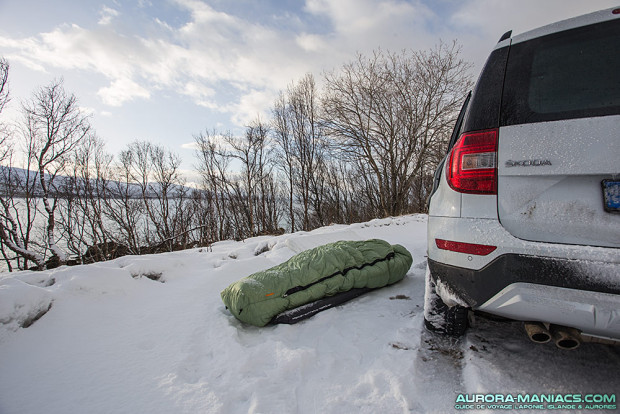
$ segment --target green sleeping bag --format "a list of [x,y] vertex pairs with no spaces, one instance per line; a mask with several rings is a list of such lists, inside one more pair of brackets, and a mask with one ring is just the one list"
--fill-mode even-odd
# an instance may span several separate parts
[[232,284],[221,292],[223,302],[233,315],[243,322],[257,326],[266,326],[278,313],[330,296],[353,289],[364,288],[374,289],[395,283],[404,278],[412,263],[411,254],[401,245],[391,245],[385,241],[377,239],[363,241],[341,241],[324,245],[301,252],[285,262],[269,269],[255,273]]

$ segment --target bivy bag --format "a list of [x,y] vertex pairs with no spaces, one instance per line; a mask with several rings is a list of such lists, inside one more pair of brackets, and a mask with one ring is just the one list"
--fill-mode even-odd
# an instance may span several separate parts
[[[389,285],[402,280],[413,262],[411,254],[401,245],[391,245],[384,240],[372,239],[364,241],[341,241],[320,246],[301,252],[283,263],[263,271],[257,272],[230,285],[221,292],[222,299],[228,310],[241,321],[256,326],[264,326],[270,323],[293,323],[318,312],[371,290]],[[298,312],[292,312],[294,318],[287,317],[285,312],[278,320],[276,316],[288,310],[299,308]],[[344,300],[329,300],[330,297],[339,298]]]

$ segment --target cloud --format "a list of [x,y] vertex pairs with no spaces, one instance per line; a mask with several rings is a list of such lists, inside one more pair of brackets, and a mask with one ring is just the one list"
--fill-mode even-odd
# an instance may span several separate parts
[[97,94],[106,105],[118,106],[135,98],[148,98],[156,90],[169,90],[191,97],[196,104],[219,111],[241,111],[230,115],[236,119],[245,119],[248,113],[257,113],[252,102],[265,101],[261,97],[270,96],[307,72],[322,70],[330,54],[324,53],[326,40],[309,32],[297,40],[294,33],[283,32],[280,27],[270,27],[259,22],[251,22],[217,10],[202,1],[177,0],[177,7],[188,12],[189,19],[182,25],[171,25],[153,16],[148,37],[139,31],[134,32],[121,25],[110,25],[111,19],[120,13],[108,7],[102,7],[98,26],[89,29],[75,24],[64,24],[48,32],[28,38],[12,40],[10,47],[19,49],[18,54],[26,59],[30,67],[72,69],[99,73],[109,80],[108,85],[101,86]]
[[513,30],[514,35],[544,25],[601,9],[615,6],[618,2],[614,0],[601,0],[585,2],[578,0],[547,0],[543,2],[536,0],[522,0],[518,3],[489,0],[470,0],[462,6],[450,17],[450,24],[455,26],[460,30],[472,30],[498,38],[508,30]]
[[183,86],[182,93],[194,99],[194,102],[201,106],[212,108],[216,107],[216,105],[213,101],[213,97],[215,96],[215,92],[213,88],[207,86],[206,84],[190,80]]
[[110,8],[106,6],[103,6],[100,12],[99,11],[100,18],[98,22],[99,25],[108,25],[112,22],[113,18],[117,17],[120,14],[117,10]]
[[432,16],[430,9],[421,2],[415,1],[393,0],[341,0],[337,1],[325,0],[306,0],[306,9],[309,13],[326,17],[331,22],[333,33],[339,41],[345,40],[359,44],[372,39],[384,39],[386,34],[389,38],[396,31],[404,37],[414,28],[426,19]]
[[182,149],[197,150],[199,149],[199,145],[195,142],[188,142],[190,143],[185,143],[181,145],[181,147]]
[[[206,134],[209,142],[213,143],[221,150],[231,151],[233,148],[226,137],[220,133],[212,132],[207,132]],[[189,142],[181,144],[180,148],[188,150],[199,150],[200,146],[195,142]]]
[[[97,24],[62,24],[45,33],[25,38],[0,37],[0,46],[8,57],[38,71],[77,70],[101,75],[105,83],[97,86],[97,95],[104,104],[117,107],[136,99],[149,99],[158,91],[186,96],[198,105],[218,113],[225,113],[233,123],[242,127],[258,115],[266,117],[277,93],[307,73],[313,73],[319,81],[321,72],[338,68],[342,63],[352,60],[357,52],[368,53],[379,47],[392,50],[431,48],[442,38],[447,41],[458,37],[467,44],[463,51],[467,60],[483,61],[497,37],[510,28],[544,23],[593,9],[594,5],[577,0],[550,0],[546,2],[531,0],[515,3],[487,0],[447,1],[436,2],[417,0],[306,0],[305,6],[294,10],[273,6],[273,16],[254,18],[250,12],[235,13],[234,4],[193,0],[171,0],[164,15],[149,1],[140,1],[140,12],[130,16],[117,2],[115,8],[104,6],[99,10]],[[244,7],[262,7],[249,2]],[[120,24],[130,17],[132,24]]]
[[75,24],[68,25],[64,24],[49,32],[42,33],[37,36],[19,39],[0,38],[0,45],[14,50],[12,54],[18,59],[32,68],[52,68],[84,70],[102,74],[106,77],[114,80],[125,77],[131,76],[135,69],[134,63],[140,59],[138,43],[135,39],[128,38],[105,28],[90,30],[81,27]]
[[[27,57],[17,54],[9,54],[4,56],[9,62],[17,62],[34,71],[39,72],[46,73],[47,71],[44,65],[37,62]],[[1,44],[1,38],[0,41]]]
[[79,108],[80,112],[84,115],[91,116],[95,114],[96,112],[97,111],[93,108],[92,107],[80,106]]
[[[179,25],[163,21],[161,16],[151,18],[150,22],[136,23],[135,28],[111,23],[122,14],[118,10],[105,6],[100,9],[98,24],[91,28],[73,24],[63,24],[48,32],[24,39],[0,39],[0,44],[7,43],[28,66],[39,70],[55,68],[93,72],[101,75],[109,81],[98,88],[97,95],[105,105],[118,106],[135,99],[148,99],[157,90],[172,91],[189,97],[198,105],[220,112],[228,112],[234,123],[242,124],[269,109],[278,91],[308,72],[318,73],[322,70],[332,68],[334,60],[354,51],[339,36],[309,27],[301,34],[290,32],[290,26],[284,28],[276,24],[271,26],[265,22],[251,21],[218,10],[204,2],[195,0],[175,0],[176,8],[186,12],[185,22]],[[359,11],[354,23],[359,29],[380,25],[370,20],[366,22]],[[345,9],[332,7],[329,11],[339,23],[344,20]],[[402,3],[387,2],[383,14],[389,16],[394,12],[387,10]],[[148,38],[140,28],[147,24],[149,31]]]
[[101,97],[102,101],[108,105],[113,106],[120,106],[126,102],[130,101],[136,98],[143,98],[148,99],[150,96],[150,92],[146,89],[131,80],[126,78],[122,78],[114,81],[110,86],[99,89],[97,95]]
[[269,111],[273,104],[277,95],[275,91],[267,90],[254,90],[243,94],[238,103],[233,106],[231,112],[234,114],[232,118],[235,124],[245,126],[249,125],[253,121],[259,118],[264,121],[264,120],[269,119]]
[[[14,59],[32,69],[49,71],[53,68],[86,71],[101,74],[110,81],[109,85],[100,88],[97,94],[106,105],[117,106],[136,98],[148,98],[150,93],[145,86],[139,84],[145,80],[142,75],[148,68],[149,56],[155,52],[142,47],[140,39],[123,35],[107,28],[85,29],[75,24],[59,26],[50,32],[42,33],[37,37],[10,40],[10,47],[16,50],[13,54]],[[0,44],[9,43],[0,38]]]
[[296,42],[303,50],[311,52],[318,52],[326,49],[330,46],[322,35],[303,33],[296,37]]

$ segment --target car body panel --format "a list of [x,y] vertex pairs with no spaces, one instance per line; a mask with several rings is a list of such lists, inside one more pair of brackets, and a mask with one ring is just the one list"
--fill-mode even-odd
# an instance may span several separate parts
[[462,194],[453,190],[448,184],[446,180],[442,165],[440,165],[440,172],[439,184],[435,192],[430,199],[429,207],[429,211],[433,211],[433,215],[444,217],[460,217],[461,213],[461,202]]
[[[508,254],[534,255],[555,258],[565,258],[571,260],[599,260],[603,262],[617,263],[620,271],[620,249],[591,246],[550,243],[544,243],[524,240],[511,235],[497,220],[491,219],[473,218],[439,217],[429,214],[428,223],[428,255],[429,259],[459,267],[475,270],[480,270],[501,255]],[[485,256],[472,255],[439,249],[436,244],[436,239],[450,240],[461,242],[497,246],[496,250]],[[620,282],[620,272],[615,276]]]
[[620,130],[620,116],[603,117],[576,119],[511,126],[500,128],[498,159],[498,212],[501,223],[510,233],[525,240],[613,247],[620,247],[620,214],[605,212],[601,184],[602,179],[620,176]]

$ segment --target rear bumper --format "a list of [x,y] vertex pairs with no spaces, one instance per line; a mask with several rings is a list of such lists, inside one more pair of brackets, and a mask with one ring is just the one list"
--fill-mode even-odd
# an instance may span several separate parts
[[620,340],[620,295],[619,295],[524,283],[516,283],[507,287],[479,307],[479,310],[517,320],[546,322],[579,329],[582,333],[594,336]]
[[478,270],[448,265],[429,259],[428,264],[434,281],[446,285],[461,299],[475,310],[480,310],[517,320],[546,322],[573,327],[591,335],[620,338],[620,264],[613,262],[604,262],[588,260],[577,260],[516,254],[505,254],[496,258],[483,268]]
[[506,254],[496,258],[482,269],[477,270],[448,265],[429,259],[428,263],[433,277],[450,286],[455,293],[473,308],[480,306],[508,286],[517,283],[527,283],[620,295],[620,264],[594,261],[562,259],[558,258],[532,256],[519,254]]

